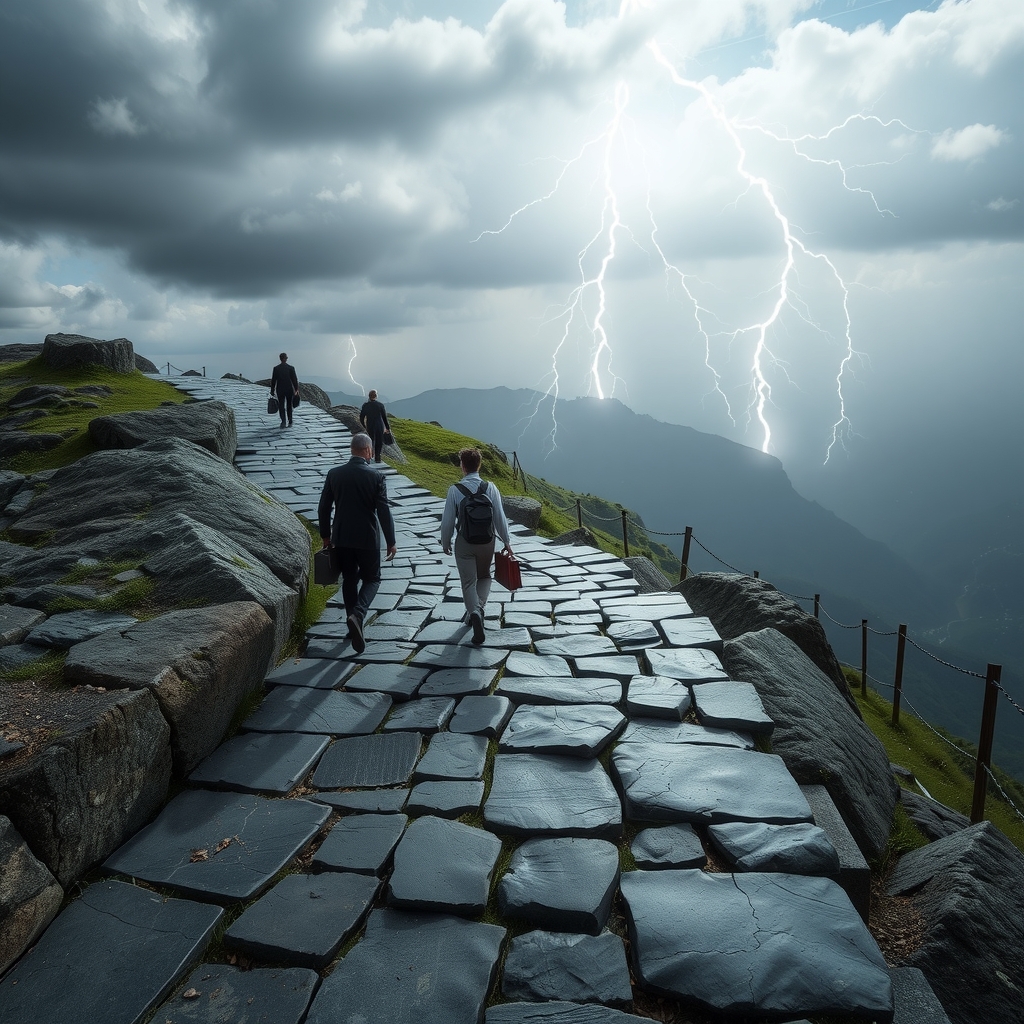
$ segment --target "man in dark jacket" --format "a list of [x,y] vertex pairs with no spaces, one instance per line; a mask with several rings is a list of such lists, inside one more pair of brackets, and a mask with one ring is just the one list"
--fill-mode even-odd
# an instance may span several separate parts
[[[328,472],[318,506],[319,530],[324,548],[334,547],[342,577],[342,593],[352,645],[357,653],[364,651],[363,620],[380,584],[380,527],[387,541],[387,561],[393,559],[396,552],[396,540],[384,475],[371,466],[372,442],[368,435],[360,433],[353,436],[351,443],[352,456],[348,463],[334,468]],[[334,515],[333,530],[331,522],[333,509]]]
[[287,353],[282,352],[279,357],[280,361],[278,365],[274,367],[271,380],[271,393],[277,396],[279,403],[279,410],[282,428],[288,425],[292,425],[294,399],[300,393],[295,369],[287,363]]
[[385,431],[390,431],[390,426],[384,405],[377,398],[377,390],[369,390],[368,401],[362,405],[359,416],[360,421],[372,441],[374,462],[380,463]]

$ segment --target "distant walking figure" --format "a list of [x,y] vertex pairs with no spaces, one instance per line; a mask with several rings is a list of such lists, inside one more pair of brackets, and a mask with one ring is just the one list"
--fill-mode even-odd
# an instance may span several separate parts
[[469,622],[473,629],[473,643],[480,644],[485,641],[484,620],[485,607],[491,588],[491,565],[495,548],[495,537],[500,538],[506,550],[511,553],[511,544],[507,520],[504,514],[500,492],[494,483],[483,481],[479,473],[482,458],[479,449],[472,448],[459,451],[460,466],[464,475],[461,483],[450,486],[441,522],[441,543],[445,554],[451,554],[453,533],[459,528],[455,541],[455,557]]
[[373,452],[373,458],[376,463],[381,463],[381,450],[383,446],[383,438],[385,431],[391,430],[385,408],[382,403],[377,400],[377,390],[369,390],[368,401],[362,405],[359,416],[360,421],[367,433],[372,438]]
[[363,621],[380,585],[380,527],[387,541],[387,560],[393,559],[397,550],[394,526],[388,501],[385,476],[371,467],[372,443],[367,434],[357,433],[351,439],[351,457],[348,463],[335,467],[328,472],[318,506],[319,530],[323,547],[335,548],[342,577],[342,593],[352,645],[357,654],[364,650]]
[[299,386],[295,369],[287,363],[287,354],[283,352],[279,355],[280,363],[274,367],[271,380],[271,393],[277,396],[279,403],[279,410],[281,421],[281,427],[292,424],[294,399],[299,393]]

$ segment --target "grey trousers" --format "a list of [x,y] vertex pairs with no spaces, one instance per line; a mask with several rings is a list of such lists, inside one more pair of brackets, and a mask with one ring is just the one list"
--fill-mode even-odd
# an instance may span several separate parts
[[495,548],[495,540],[490,541],[486,544],[470,544],[458,535],[455,541],[454,552],[462,589],[463,599],[468,613],[478,613],[483,620],[485,607],[491,588],[491,565]]

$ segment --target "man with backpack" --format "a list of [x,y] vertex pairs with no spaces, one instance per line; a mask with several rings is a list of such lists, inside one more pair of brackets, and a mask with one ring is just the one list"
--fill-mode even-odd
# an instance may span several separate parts
[[445,554],[452,554],[452,537],[456,532],[454,551],[469,622],[473,630],[473,643],[478,644],[485,642],[484,611],[491,585],[491,568],[495,547],[495,537],[500,538],[506,550],[511,554],[511,541],[500,493],[493,482],[483,481],[479,473],[482,457],[479,449],[470,448],[459,451],[460,467],[464,475],[461,483],[450,486],[441,522],[441,543]]

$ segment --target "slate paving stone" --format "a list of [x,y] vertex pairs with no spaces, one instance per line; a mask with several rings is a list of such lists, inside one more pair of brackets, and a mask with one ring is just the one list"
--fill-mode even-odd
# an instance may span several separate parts
[[[559,604],[557,609],[559,616],[596,613],[600,614],[601,610],[600,606],[591,598],[582,598],[575,601],[563,602]],[[560,575],[564,575],[564,571],[560,571]]]
[[574,659],[575,672],[577,676],[586,677],[609,677],[618,679],[626,684],[640,669],[635,655],[629,654],[622,655],[602,656]]
[[342,871],[380,876],[384,873],[385,867],[408,822],[406,814],[351,814],[337,822],[314,856],[312,863],[316,870]]
[[[533,640],[528,629],[512,627],[508,628],[500,628],[487,621],[485,639],[482,646],[509,650],[528,651],[532,645]],[[460,644],[472,644],[472,634],[466,634],[460,639]]]
[[421,628],[414,638],[418,644],[444,644],[457,643],[470,633],[470,626],[466,623],[458,621],[437,620],[429,623]]
[[618,743],[612,754],[612,761],[623,795],[623,805],[627,820],[645,822],[657,821],[712,823],[727,821],[759,821],[778,824],[789,824],[812,820],[812,813],[806,799],[780,757],[755,751],[687,744],[639,744],[635,743]]
[[634,968],[646,990],[689,1001],[716,1013],[784,1019],[810,1015],[851,1014],[873,1020],[892,1020],[893,998],[888,969],[878,947],[842,889],[830,879],[788,874],[712,874],[697,870],[631,871],[621,877],[621,892],[626,905]]
[[729,679],[719,659],[714,653],[700,648],[676,649],[667,649],[656,648],[645,650],[643,656],[650,674],[665,676],[694,683],[712,682]]
[[408,788],[396,788],[394,789],[378,789],[352,790],[344,792],[321,792],[309,797],[316,802],[324,804],[344,814],[359,812],[382,814],[396,813],[402,810],[410,792]]
[[621,648],[638,648],[661,645],[663,638],[654,625],[646,621],[632,620],[610,623],[606,634]]
[[578,704],[541,706],[523,705],[516,710],[503,733],[499,745],[500,750],[509,752],[561,754],[585,758],[596,758],[625,727],[626,719],[617,709],[603,705]]
[[478,696],[471,695],[462,698],[456,707],[455,712],[448,724],[448,730],[453,733],[461,733],[495,737],[500,734],[511,717],[515,707],[508,698],[496,695]]
[[414,781],[435,780],[478,780],[482,778],[486,760],[488,742],[487,737],[452,733],[438,733],[432,737],[426,752],[415,770]]
[[499,667],[507,656],[507,651],[483,647],[450,645],[428,645],[418,649],[412,660],[412,664],[432,668],[464,668],[491,669]]
[[617,679],[579,678],[570,676],[556,677],[511,676],[506,674],[500,681],[496,689],[497,695],[506,697],[515,704],[604,704],[609,705],[621,702],[623,686]]
[[5,1024],[29,1024],[72,1021],[82,1024],[136,1024],[160,1001],[203,954],[224,911],[216,906],[163,896],[147,889],[112,880],[94,882],[55,919],[30,950],[0,980],[0,1020]]
[[[164,1004],[153,1019],[160,1024],[243,1024],[262,1022],[277,1024],[300,1024],[320,981],[316,972],[302,968],[286,968],[243,970],[226,964],[201,964],[188,977],[175,997]],[[197,993],[185,999],[184,992]]]
[[330,742],[327,736],[290,733],[242,733],[226,741],[202,762],[189,776],[191,783],[247,792],[265,792],[283,795],[290,793],[310,771]]
[[50,649],[27,643],[21,643],[0,647],[0,669],[8,670],[25,666],[46,657],[52,653]]
[[413,640],[417,631],[416,627],[381,624],[375,622],[364,627],[364,638],[366,642],[389,641],[409,641]]
[[729,866],[741,871],[787,872],[804,875],[821,875],[837,878],[840,871],[839,855],[824,831],[815,825],[808,823],[789,825],[771,825],[760,822],[749,823],[731,822],[708,826],[708,837]]
[[686,722],[679,723],[649,718],[632,720],[627,726],[620,738],[620,743],[686,743],[713,746],[727,746],[750,750],[754,749],[753,739],[749,734],[707,727]]
[[520,652],[512,652],[509,656],[505,666],[505,675],[532,677],[536,678],[547,677],[566,677],[572,674],[567,660],[558,656],[543,656],[535,654]]
[[227,902],[249,899],[266,889],[276,873],[290,861],[320,829],[329,815],[329,808],[301,799],[269,799],[254,795],[195,790],[182,792],[168,803],[155,820],[130,839],[103,862],[104,869],[192,895]]
[[371,733],[380,725],[391,706],[391,697],[381,693],[346,692],[282,686],[271,691],[256,710],[243,723],[243,729],[252,732],[295,732],[339,736],[365,735]]
[[599,761],[548,755],[522,754],[499,754],[494,757],[493,777],[490,792],[484,807],[484,818],[490,828],[515,836],[575,836],[617,839],[622,829],[622,813],[618,795]]
[[310,1008],[306,1024],[338,1024],[342,1022],[365,1024],[480,1024],[494,979],[505,931],[498,926],[465,920],[448,914],[418,914],[388,909],[371,912],[363,939],[354,946],[322,984]]
[[376,641],[368,645],[362,654],[357,655],[348,640],[339,642],[329,638],[309,640],[306,646],[305,656],[312,658],[327,658],[337,660],[349,660],[367,663],[404,663],[416,649],[415,644],[393,641]]
[[602,609],[606,618],[610,623],[633,620],[656,622],[677,618],[686,618],[692,616],[693,612],[685,602],[674,602],[662,604],[638,604],[627,602],[609,604],[602,602]]
[[534,639],[554,638],[582,634],[599,634],[599,626],[595,623],[581,624],[561,623],[529,626],[529,632]]
[[633,997],[624,945],[620,937],[606,931],[597,936],[537,930],[513,938],[503,969],[502,994],[506,999],[536,1002],[559,1001],[606,1004],[619,1007],[632,1005]]
[[410,699],[417,691],[427,675],[427,670],[402,665],[382,664],[370,664],[363,667],[346,681],[345,688],[353,692],[378,692],[387,694],[397,701]]
[[406,910],[439,912],[470,916],[482,914],[486,906],[493,872],[502,848],[502,842],[490,832],[435,816],[426,816],[417,819],[410,824],[394,852],[394,866],[387,888],[387,900],[390,905]]
[[421,737],[415,732],[394,732],[337,740],[324,754],[313,776],[313,786],[322,789],[390,786],[408,782],[421,750]]
[[414,786],[406,806],[408,813],[414,815],[434,815],[446,818],[456,818],[464,814],[478,811],[483,800],[484,786],[483,781],[448,781],[431,780],[421,782]]
[[506,626],[511,627],[540,627],[551,624],[551,614],[539,612],[522,611],[512,605],[504,614],[503,618]]
[[692,701],[689,685],[682,681],[665,677],[636,675],[630,681],[627,694],[626,703],[627,710],[631,716],[659,718],[681,721],[690,709]]
[[340,686],[355,670],[357,666],[328,659],[294,658],[285,661],[267,676],[265,681],[268,688],[280,685],[326,689],[333,689]]
[[329,871],[318,874],[288,874],[230,925],[223,938],[225,948],[242,953],[250,958],[319,970],[327,966],[345,941],[357,928],[368,911],[380,884],[378,878],[346,872]]
[[31,630],[24,639],[26,643],[40,647],[62,651],[67,650],[76,644],[93,638],[114,629],[124,630],[139,621],[133,617],[119,613],[88,609],[76,611],[55,614]]
[[665,619],[660,621],[659,626],[669,644],[674,647],[685,648],[699,647],[710,650],[720,657],[723,652],[723,641],[708,617],[695,616],[687,619]]
[[429,610],[425,608],[404,608],[382,613],[374,620],[374,624],[381,625],[391,625],[413,627],[417,630],[422,627],[429,615]]
[[767,714],[753,684],[739,681],[727,681],[694,685],[693,693],[697,716],[701,724],[713,727],[738,730],[758,735],[770,735],[774,729],[774,722]]
[[492,668],[456,668],[452,669],[443,669],[431,672],[419,689],[420,696],[461,696],[473,694],[481,695],[487,693],[497,676],[497,670]]
[[384,725],[384,731],[415,731],[426,734],[436,733],[445,727],[454,710],[456,702],[453,697],[421,697],[395,707]]
[[544,655],[574,658],[618,654],[618,649],[613,640],[604,635],[582,634],[580,635],[538,640],[535,645],[538,655]]
[[699,837],[691,825],[685,823],[676,825],[645,829],[637,834],[630,847],[638,868],[645,869],[690,868],[703,868],[707,861],[707,857]]
[[617,847],[605,840],[573,837],[531,838],[516,849],[498,886],[498,905],[502,914],[524,920],[548,930],[578,932],[597,936],[607,923],[619,875],[619,859]]

